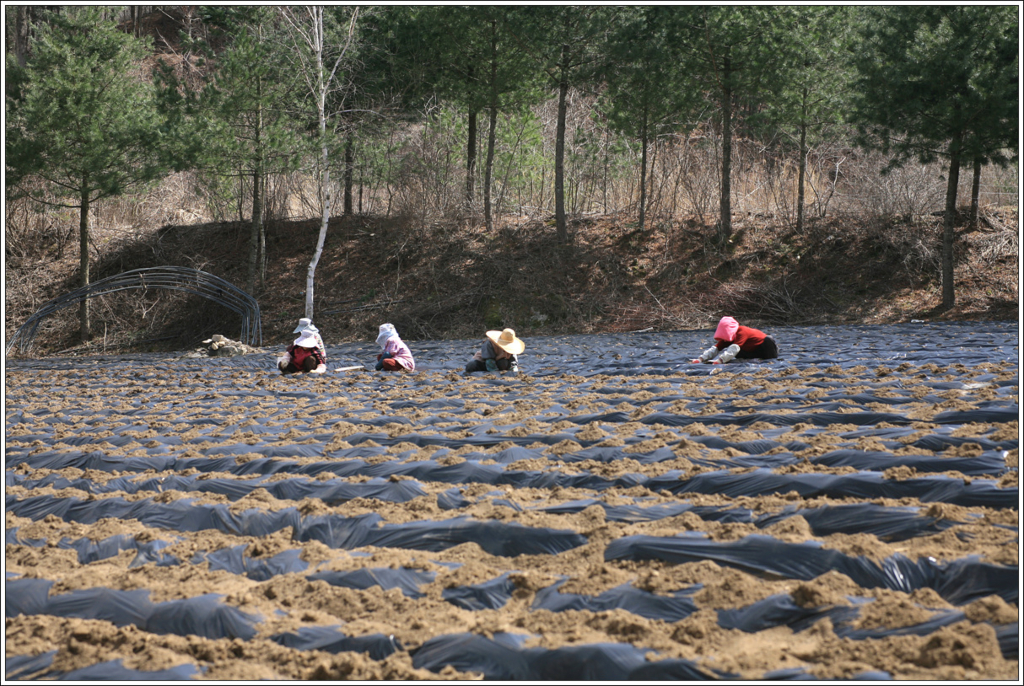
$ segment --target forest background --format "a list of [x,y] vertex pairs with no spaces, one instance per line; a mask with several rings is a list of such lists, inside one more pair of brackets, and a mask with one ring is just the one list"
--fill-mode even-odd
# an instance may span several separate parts
[[[379,322],[393,321],[406,339],[479,337],[485,329],[513,327],[522,335],[706,327],[725,313],[756,325],[1018,318],[1019,5],[775,7],[703,6],[214,6],[5,6],[5,337],[8,343],[31,314],[53,299],[128,270],[165,265],[195,268],[224,278],[254,296],[261,306],[264,344],[286,343],[299,316],[312,316],[329,343],[374,339]],[[71,354],[117,350],[181,349],[217,333],[235,337],[239,318],[221,304],[185,292],[147,288],[76,299],[39,323],[32,354]]]

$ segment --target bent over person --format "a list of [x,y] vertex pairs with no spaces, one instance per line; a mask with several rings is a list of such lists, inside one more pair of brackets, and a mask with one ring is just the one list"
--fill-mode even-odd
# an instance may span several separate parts
[[735,359],[774,359],[778,357],[778,347],[773,337],[753,328],[740,325],[734,318],[726,316],[721,318],[714,334],[715,345],[703,352],[700,357],[691,361],[693,363],[725,364]]
[[390,323],[386,323],[379,326],[379,332],[376,342],[383,351],[377,357],[377,362],[375,367],[376,371],[415,371],[415,362],[413,356],[408,346],[399,336],[394,326]]
[[298,338],[286,350],[285,354],[278,358],[278,366],[281,372],[285,374],[304,372],[321,374],[326,371],[326,356],[319,350],[317,338],[311,330],[304,329]]
[[321,335],[317,327],[312,322],[311,318],[301,318],[297,326],[293,331],[293,333],[301,333],[305,330],[311,332],[317,342],[317,347],[323,357],[326,359],[326,349]]
[[466,366],[465,371],[469,373],[485,371],[489,372],[508,371],[515,373],[519,372],[518,357],[525,349],[525,343],[517,337],[513,329],[507,328],[502,331],[488,331],[481,349],[475,353],[474,357]]

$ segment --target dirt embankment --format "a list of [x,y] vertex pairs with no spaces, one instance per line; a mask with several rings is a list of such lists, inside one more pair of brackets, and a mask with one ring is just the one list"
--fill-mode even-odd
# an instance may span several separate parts
[[[653,221],[646,232],[637,231],[626,216],[591,216],[571,222],[571,246],[558,245],[552,220],[526,220],[489,234],[479,224],[422,224],[410,218],[345,217],[332,220],[316,275],[314,319],[330,344],[374,338],[379,323],[392,321],[407,339],[473,338],[486,329],[510,327],[527,335],[705,328],[726,313],[753,325],[867,323],[977,319],[1016,320],[1019,312],[1016,208],[985,211],[977,231],[961,222],[956,245],[956,308],[940,312],[940,219],[883,225],[848,217],[812,222],[801,235],[756,216],[737,216],[732,240],[723,247],[711,242],[712,228],[689,221]],[[37,353],[183,349],[215,333],[238,337],[238,315],[215,303],[196,296],[152,289],[105,296],[94,301],[95,338],[88,347],[78,346],[76,308],[67,308],[44,321],[36,336]],[[240,222],[164,227],[128,240],[95,243],[100,254],[93,267],[93,281],[131,269],[168,264],[199,268],[245,287],[249,226]],[[265,345],[285,343],[303,310],[306,273],[320,227],[318,221],[274,221],[267,227],[267,278],[257,290]],[[42,304],[77,287],[77,256],[66,250],[62,257],[46,254],[7,260],[7,338]]]

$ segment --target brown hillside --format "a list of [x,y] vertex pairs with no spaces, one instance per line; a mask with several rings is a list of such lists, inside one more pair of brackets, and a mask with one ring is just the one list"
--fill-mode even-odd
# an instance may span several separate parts
[[[626,216],[593,216],[572,222],[572,246],[558,246],[552,219],[527,221],[489,235],[481,225],[417,224],[408,220],[358,216],[332,219],[316,278],[314,319],[329,343],[374,339],[378,324],[390,320],[408,340],[477,337],[486,329],[509,326],[526,335],[707,327],[725,313],[754,325],[900,322],[910,320],[1015,319],[1019,318],[1017,216],[1015,207],[987,211],[978,231],[959,226],[957,245],[957,306],[949,312],[939,312],[939,217],[912,224],[866,225],[843,218],[813,224],[802,236],[760,217],[736,217],[733,241],[719,250],[708,238],[713,231],[692,221],[658,225],[640,233]],[[76,307],[69,307],[47,318],[38,330],[32,354],[190,348],[213,333],[239,336],[239,316],[203,298],[156,290],[134,291],[94,298],[95,338],[87,347],[77,343]],[[245,285],[248,226],[241,222],[162,227],[148,235],[105,245],[94,264],[93,281],[131,269],[163,265],[191,266],[218,275],[241,287]],[[264,346],[284,345],[303,310],[306,271],[315,246],[319,221],[279,221],[269,225],[266,286],[259,292]],[[71,248],[62,255],[7,260],[7,340],[29,315],[48,300],[77,287],[77,257]]]

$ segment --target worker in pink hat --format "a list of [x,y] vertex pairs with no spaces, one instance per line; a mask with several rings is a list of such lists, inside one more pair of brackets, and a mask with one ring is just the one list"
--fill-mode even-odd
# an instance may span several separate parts
[[756,329],[740,325],[734,318],[727,316],[721,318],[714,334],[715,345],[704,351],[699,358],[690,361],[694,363],[724,364],[736,359],[774,359],[778,357],[778,348],[774,338]]

